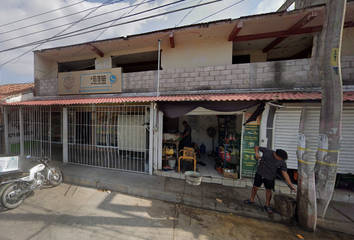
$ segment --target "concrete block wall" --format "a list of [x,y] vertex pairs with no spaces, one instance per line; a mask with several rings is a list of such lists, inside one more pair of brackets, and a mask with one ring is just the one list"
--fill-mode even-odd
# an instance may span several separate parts
[[[311,59],[302,59],[279,61],[228,65],[178,69],[160,70],[159,92],[187,91],[206,90],[252,90],[257,89],[265,91],[272,89],[296,90],[303,89],[310,89],[314,87],[319,87],[320,83],[316,77],[310,79],[310,74],[316,74],[316,69],[311,70],[310,65]],[[142,72],[123,73],[122,85],[123,93],[141,93],[156,92],[157,88],[157,71],[146,71]],[[46,79],[44,80],[36,80],[36,96],[53,96],[57,95],[57,79]],[[354,85],[354,56],[344,56],[342,59],[342,74],[344,85]]]
[[35,95],[38,96],[57,96],[58,94],[58,80],[56,79],[44,79],[38,80],[40,79],[36,79],[35,82]]
[[[193,68],[160,70],[160,75],[159,88],[160,92],[206,90],[220,90],[227,89],[239,90],[273,88],[289,89],[300,88],[309,88],[320,85],[316,82],[312,83],[308,81],[309,67],[310,59],[293,60],[272,62],[267,62],[240,64],[217,66],[212,66]],[[146,72],[128,73],[123,76],[123,92],[156,92],[157,71],[148,71]]]

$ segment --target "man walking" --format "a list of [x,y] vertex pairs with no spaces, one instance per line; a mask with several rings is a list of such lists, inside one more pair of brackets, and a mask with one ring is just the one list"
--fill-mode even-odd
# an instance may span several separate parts
[[[272,191],[274,188],[274,186],[278,168],[280,168],[282,172],[284,179],[288,183],[292,190],[296,192],[295,188],[292,184],[289,176],[287,172],[287,166],[285,161],[288,157],[287,152],[281,149],[277,149],[276,151],[263,147],[255,146],[254,148],[256,161],[257,160],[261,159],[256,173],[254,178],[254,182],[252,190],[250,199],[247,199],[243,202],[246,204],[250,204],[254,203],[254,199],[257,193],[259,187],[264,183],[266,190],[266,203],[264,207],[268,213],[273,213],[273,211],[270,207],[270,203],[272,196]],[[263,154],[262,158],[259,154],[260,150]]]

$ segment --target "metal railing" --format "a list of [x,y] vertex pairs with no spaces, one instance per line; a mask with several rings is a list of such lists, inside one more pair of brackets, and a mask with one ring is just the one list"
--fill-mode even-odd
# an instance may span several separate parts
[[144,124],[149,121],[149,106],[123,105],[114,105],[110,106],[72,106],[68,107],[68,162],[77,164],[139,172],[146,172],[147,168],[146,163],[148,161],[149,143],[149,135]]

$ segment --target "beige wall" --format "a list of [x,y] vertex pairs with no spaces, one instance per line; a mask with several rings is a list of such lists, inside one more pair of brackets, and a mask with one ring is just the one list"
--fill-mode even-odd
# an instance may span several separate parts
[[345,56],[354,55],[354,28],[345,28],[344,30],[343,28],[342,46],[342,56]]
[[232,63],[232,49],[233,45],[232,42],[227,41],[224,39],[211,39],[197,42],[187,43],[182,42],[177,44],[175,48],[165,47],[162,50],[161,63],[163,69],[168,69],[187,68],[208,66],[221,65],[228,65]]
[[57,71],[58,73],[57,67],[57,63],[54,61],[52,61],[36,54],[34,56],[34,73],[35,79],[42,79],[40,78],[50,79],[57,78]]
[[267,54],[262,52],[263,51],[255,51],[257,52],[252,52],[250,55],[250,60],[251,64],[253,62],[266,62],[267,60]]
[[250,56],[250,62],[266,62],[267,60],[267,54],[262,52],[262,50],[253,50],[249,51],[238,51],[233,53],[234,56],[239,55],[245,55],[249,54]]

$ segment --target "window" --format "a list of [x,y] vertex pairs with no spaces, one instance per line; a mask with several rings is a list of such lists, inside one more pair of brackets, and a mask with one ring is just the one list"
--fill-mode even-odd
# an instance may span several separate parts
[[95,59],[88,59],[84,60],[75,61],[65,62],[59,62],[58,65],[58,72],[68,72],[77,71],[90,70],[94,70],[95,68]]
[[112,56],[112,67],[120,67],[122,68],[124,73],[135,72],[145,71],[156,70],[158,69],[158,51],[150,51],[152,52],[147,52],[139,53],[124,55],[116,56]]

